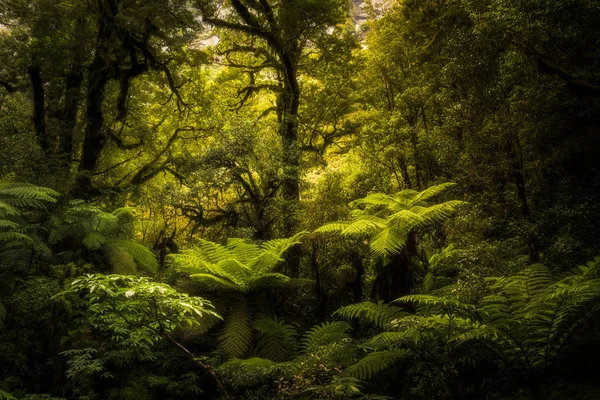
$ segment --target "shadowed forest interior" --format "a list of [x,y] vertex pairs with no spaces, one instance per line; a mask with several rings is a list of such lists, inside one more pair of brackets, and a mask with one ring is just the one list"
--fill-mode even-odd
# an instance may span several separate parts
[[0,0],[0,400],[369,399],[512,399],[517,400],[600,399],[600,303],[600,3],[589,0]]

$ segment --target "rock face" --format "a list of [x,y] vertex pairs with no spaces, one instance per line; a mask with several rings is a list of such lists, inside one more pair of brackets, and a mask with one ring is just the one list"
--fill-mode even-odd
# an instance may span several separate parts
[[357,33],[362,40],[364,38],[368,29],[366,23],[371,19],[375,19],[379,18],[399,0],[352,0],[350,15],[355,24],[355,28]]

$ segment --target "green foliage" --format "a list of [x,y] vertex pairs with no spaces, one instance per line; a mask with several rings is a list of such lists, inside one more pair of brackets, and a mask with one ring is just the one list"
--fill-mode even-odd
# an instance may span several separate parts
[[261,317],[254,322],[254,328],[258,333],[256,343],[256,354],[260,357],[279,362],[289,360],[295,356],[297,349],[297,333],[294,327],[274,318]]
[[348,323],[341,321],[335,321],[333,322],[325,322],[312,328],[305,333],[302,342],[302,350],[309,353],[314,352],[321,347],[343,342],[350,338],[348,332],[351,328]]
[[[283,255],[291,247],[300,243],[300,238],[306,234],[302,232],[290,238],[271,240],[258,245],[236,238],[230,239],[223,245],[200,239],[198,247],[169,256],[170,263],[179,271],[188,273],[192,279],[208,290],[228,293],[235,297],[230,297],[229,311],[226,316],[224,325],[219,338],[221,347],[228,356],[240,358],[246,355],[255,339],[253,330],[257,331],[257,352],[277,362],[293,356],[295,350],[290,347],[291,339],[296,334],[291,331],[291,327],[275,320],[257,316],[257,303],[261,293],[270,288],[280,287],[290,283],[290,278],[282,274],[271,272],[284,260]],[[268,332],[264,326],[270,322],[277,331]]]
[[371,250],[378,256],[390,256],[398,253],[404,248],[409,232],[427,228],[434,224],[443,222],[451,217],[455,211],[463,202],[454,200],[428,206],[428,200],[454,185],[453,183],[446,183],[437,185],[420,192],[410,189],[405,189],[391,196],[381,193],[375,193],[349,203],[354,208],[351,221],[336,222],[327,224],[315,230],[315,233],[336,232],[344,236],[352,236],[360,238],[369,238]]
[[299,239],[306,234],[302,232],[288,239],[275,239],[259,245],[247,242],[242,239],[228,239],[227,244],[223,245],[201,239],[198,246],[189,250],[185,250],[180,254],[170,255],[170,261],[179,271],[189,273],[191,278],[196,280],[210,290],[226,290],[235,291],[247,294],[265,287],[271,287],[285,284],[289,282],[289,278],[281,274],[272,272],[275,267],[285,260],[281,257],[289,248],[300,243]]
[[[85,324],[107,336],[110,343],[122,351],[132,352],[139,359],[153,359],[152,349],[160,342],[169,338],[176,329],[186,326],[211,325],[221,318],[213,309],[212,305],[209,301],[178,292],[166,284],[152,282],[148,278],[118,275],[103,275],[98,274],[83,276],[73,281],[70,287],[53,298],[81,305],[84,309]],[[104,371],[105,367],[93,356],[98,350],[93,348],[71,350],[64,355],[69,356],[70,375],[81,373],[90,374]]]
[[383,371],[397,364],[398,361],[408,358],[411,354],[409,350],[403,349],[397,350],[385,350],[372,352],[367,355],[351,366],[347,369],[347,373],[351,376],[362,380],[366,380]]
[[548,376],[560,378],[565,364],[570,357],[581,357],[580,351],[595,340],[590,328],[600,322],[600,257],[559,279],[554,278],[545,266],[537,264],[524,269],[515,275],[488,279],[487,295],[476,305],[462,303],[454,298],[429,295],[412,295],[396,299],[396,303],[411,304],[417,308],[417,314],[403,314],[382,325],[382,317],[366,318],[373,306],[351,305],[336,311],[340,316],[357,318],[363,315],[363,320],[371,320],[371,325],[388,330],[366,340],[362,346],[371,352],[347,369],[347,373],[360,379],[367,379],[397,366],[400,360],[426,360],[432,366],[447,364],[440,372],[447,380],[457,379],[456,369],[486,364],[492,360],[500,363],[502,376],[514,382],[525,382],[532,390],[538,390],[540,385],[548,385]]
[[34,233],[28,230],[27,225],[23,223],[23,212],[30,209],[40,209],[45,210],[47,204],[56,203],[59,193],[49,188],[37,186],[16,181],[14,173],[0,178],[0,252],[9,250],[9,249],[26,245],[32,245],[37,250],[49,252],[47,248]]
[[86,250],[93,254],[100,255],[106,264],[110,266],[114,272],[121,274],[135,274],[138,266],[152,272],[158,272],[158,263],[153,252],[143,245],[133,240],[135,217],[131,208],[119,208],[110,213],[104,212],[99,208],[80,201],[72,201],[69,208],[61,216],[53,218],[53,229],[50,234],[49,241],[55,244],[75,245],[74,250]]
[[383,329],[388,328],[391,323],[402,316],[407,314],[403,310],[392,305],[382,303],[362,302],[364,303],[353,304],[343,307],[337,310],[334,315],[338,315],[348,319],[356,319],[367,324]]

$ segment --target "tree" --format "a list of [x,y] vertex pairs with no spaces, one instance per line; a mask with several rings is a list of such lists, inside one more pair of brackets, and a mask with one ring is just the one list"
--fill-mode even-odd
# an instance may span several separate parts
[[378,273],[373,287],[372,298],[379,300],[390,301],[396,297],[410,293],[412,286],[414,264],[413,257],[418,257],[418,248],[417,233],[449,219],[463,202],[452,200],[429,206],[429,200],[455,184],[447,183],[430,187],[420,193],[409,188],[390,196],[382,193],[374,193],[350,203],[354,208],[351,221],[341,221],[326,224],[315,230],[315,233],[338,233],[342,235],[368,239],[371,250],[377,258],[381,269]]
[[[229,357],[243,357],[247,355],[253,342],[253,329],[264,330],[260,327],[270,323],[264,318],[272,316],[271,308],[264,297],[268,289],[291,284],[290,278],[273,270],[283,261],[282,255],[298,243],[304,232],[287,239],[278,239],[265,242],[260,245],[249,243],[241,239],[228,239],[227,244],[223,246],[209,241],[201,240],[198,247],[170,256],[170,260],[178,271],[190,274],[190,278],[200,284],[204,289],[227,294],[229,310],[226,314],[225,323],[219,338],[221,347]],[[274,325],[279,325],[281,329],[287,329],[276,321]]]
[[[282,142],[283,162],[282,194],[285,202],[283,236],[292,236],[298,228],[297,210],[300,193],[300,151],[298,141],[298,114],[301,97],[300,85],[298,80],[303,52],[318,43],[319,39],[326,35],[326,31],[340,22],[344,3],[339,0],[315,1],[299,1],[290,0],[275,2],[267,0],[258,1],[232,0],[226,8],[230,19],[223,18],[217,1],[198,1],[197,4],[205,21],[217,27],[252,36],[258,41],[248,46],[233,46],[228,52],[244,52],[253,53],[260,57],[262,63],[251,70],[251,84],[241,91],[245,99],[254,92],[263,89],[275,89],[277,96],[276,109],[279,127],[278,132]],[[254,80],[254,70],[259,71],[267,67],[273,69],[278,77],[278,85],[257,85]]]
[[[357,318],[372,326],[376,326],[383,331],[367,339],[364,345],[372,351],[346,371],[353,376],[364,379],[391,369],[405,369],[400,361],[415,360],[415,367],[435,370],[426,380],[431,387],[421,387],[428,395],[451,397],[454,389],[465,395],[466,383],[472,380],[485,380],[487,374],[498,374],[509,383],[502,386],[483,388],[488,391],[496,390],[508,396],[524,387],[532,398],[539,399],[551,398],[562,393],[585,393],[586,389],[572,382],[566,371],[588,358],[589,345],[595,340],[590,327],[598,324],[598,284],[598,258],[562,278],[556,279],[545,266],[539,264],[531,266],[512,276],[491,278],[485,297],[477,304],[463,303],[450,294],[445,296],[425,295],[411,295],[394,300],[395,305],[404,306],[411,304],[417,307],[416,314],[408,314],[398,307],[364,303],[343,307],[335,313],[349,319]],[[580,365],[577,370],[583,375],[585,367]]]
[[[215,318],[221,318],[214,310],[212,304],[207,300],[180,293],[165,284],[152,282],[148,278],[118,275],[97,275],[85,275],[75,280],[68,289],[58,294],[53,298],[83,304],[85,310],[83,314],[87,324],[102,333],[107,334],[110,342],[114,343],[119,350],[132,353],[134,357],[143,360],[152,360],[152,350],[157,343],[167,340],[183,351],[212,376],[226,398],[230,398],[211,365],[206,364],[174,338],[174,332],[182,326],[196,326],[211,325]],[[102,373],[110,375],[103,363],[110,360],[111,353],[105,354],[106,360],[89,356],[96,353],[94,348],[66,350],[65,355],[70,357],[68,374],[75,376],[79,374],[97,374]]]
[[109,266],[114,272],[125,275],[134,275],[137,271],[137,266],[141,266],[147,270],[156,273],[159,267],[155,254],[144,245],[133,240],[135,218],[130,208],[119,208],[110,213],[105,212],[98,208],[87,204],[82,201],[72,201],[69,208],[62,215],[53,217],[53,228],[48,239],[50,243],[64,250],[68,249],[77,253],[88,253],[89,261],[103,263]]

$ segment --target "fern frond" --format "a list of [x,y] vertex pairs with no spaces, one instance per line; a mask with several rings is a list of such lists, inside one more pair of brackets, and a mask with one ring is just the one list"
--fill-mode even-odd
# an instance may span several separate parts
[[342,231],[348,227],[351,223],[350,222],[342,221],[338,221],[340,222],[336,222],[328,223],[314,230],[313,233],[329,233],[334,232],[338,233]]
[[456,184],[451,182],[448,182],[432,186],[416,194],[415,195],[409,205],[410,207],[421,204],[427,201],[433,197],[438,195],[449,188],[455,186]]
[[133,256],[124,249],[113,242],[109,241],[102,246],[102,249],[111,267],[116,274],[125,275],[134,275],[137,271],[136,265]]
[[333,322],[325,322],[312,328],[304,334],[301,344],[304,351],[309,352],[314,351],[316,348],[344,341],[350,337],[348,333],[351,329],[350,325],[343,321],[335,321]]
[[216,264],[223,260],[229,259],[233,258],[232,254],[226,247],[216,243],[207,240],[199,239],[199,243],[195,250],[197,251],[198,256],[200,256],[208,262],[212,264]]
[[372,193],[363,198],[352,201],[350,204],[351,207],[355,207],[363,205],[372,206],[384,206],[387,208],[391,207],[398,203],[398,202],[394,197],[380,192],[375,192],[377,193]]
[[348,368],[347,373],[348,375],[362,380],[366,380],[388,369],[402,360],[405,360],[411,357],[412,354],[409,350],[403,349],[397,350],[388,350],[378,351],[370,353],[359,361]]
[[409,330],[405,330],[401,332],[383,332],[371,338],[365,342],[365,346],[374,348],[376,350],[382,350],[399,344],[405,340],[410,334]]
[[219,338],[220,345],[227,355],[239,358],[244,356],[249,350],[252,340],[253,335],[252,322],[252,313],[250,307],[244,299],[240,299],[231,306],[231,310],[229,314]]
[[253,270],[255,274],[269,273],[283,260],[280,256],[273,252],[269,251],[263,251],[259,256],[253,259],[248,263],[248,267]]
[[19,232],[10,231],[6,231],[8,232],[0,232],[0,242],[4,245],[11,242],[22,243],[32,243],[32,239],[27,235]]
[[159,268],[158,262],[154,253],[149,249],[145,246],[141,244],[131,240],[117,239],[112,239],[111,242],[112,242],[132,255],[137,265],[142,267],[149,271],[157,273]]
[[340,233],[341,235],[351,237],[362,237],[370,234],[386,227],[386,220],[377,216],[373,215],[364,215],[359,218],[355,220],[343,229]]
[[306,231],[302,231],[289,238],[276,239],[265,242],[261,245],[261,249],[277,254],[279,257],[292,247],[296,245],[301,244],[301,239],[309,233]]
[[427,220],[424,216],[422,210],[415,207],[409,210],[401,210],[392,214],[387,218],[386,223],[387,226],[395,226],[409,230],[414,227],[421,226],[425,224]]
[[395,303],[413,303],[421,306],[425,306],[430,312],[434,310],[440,310],[446,313],[451,312],[471,312],[475,310],[475,306],[468,304],[466,304],[454,299],[440,297],[429,295],[408,295],[392,301]]
[[252,292],[271,287],[271,288],[284,286],[292,280],[290,278],[282,274],[276,273],[268,273],[253,277],[252,277],[248,283],[247,288],[248,292]]
[[167,255],[167,260],[169,265],[175,267],[179,272],[183,272],[191,274],[200,273],[217,273],[214,265],[202,259],[202,255],[195,249],[190,249],[188,250],[184,250],[180,253]]
[[230,259],[225,259],[218,262],[214,269],[214,273],[226,279],[243,288],[243,290],[248,290],[249,283],[251,278],[252,272],[249,267],[243,264],[239,261],[233,258],[228,258]]
[[0,229],[11,230],[13,230],[19,227],[19,224],[16,223],[12,221],[1,219],[0,220]]
[[228,291],[241,292],[241,287],[227,280],[212,274],[203,273],[189,275],[190,277],[204,287],[209,290],[224,290]]
[[459,207],[466,204],[464,201],[453,200],[427,207],[416,206],[410,209],[418,213],[423,217],[423,223],[418,226],[426,226],[429,224],[438,223],[442,223],[449,219],[453,217]]
[[92,250],[99,250],[106,242],[106,238],[101,232],[92,231],[83,238],[82,243],[87,249]]
[[362,302],[363,303],[352,304],[339,309],[333,314],[349,319],[357,319],[360,321],[368,323],[380,328],[386,329],[392,321],[407,314],[401,309],[392,305],[380,303]]
[[293,327],[275,318],[262,317],[255,321],[254,328],[259,332],[256,344],[256,351],[259,356],[278,362],[281,362],[292,358],[295,354],[297,350],[297,332]]
[[0,200],[0,217],[14,216],[19,214],[19,211],[14,207]]
[[244,239],[236,238],[231,238],[227,240],[227,249],[229,249],[232,256],[239,261],[244,264],[249,265],[252,261],[261,256],[261,251],[260,247],[256,245],[251,243],[247,243]]
[[0,185],[0,200],[12,205],[22,207],[43,208],[46,203],[56,203],[57,199],[60,195],[59,193],[49,188],[37,186],[25,183],[15,182]]
[[400,252],[405,245],[407,236],[405,231],[394,228],[387,227],[382,229],[370,238],[370,244],[372,251],[379,256],[391,256]]

